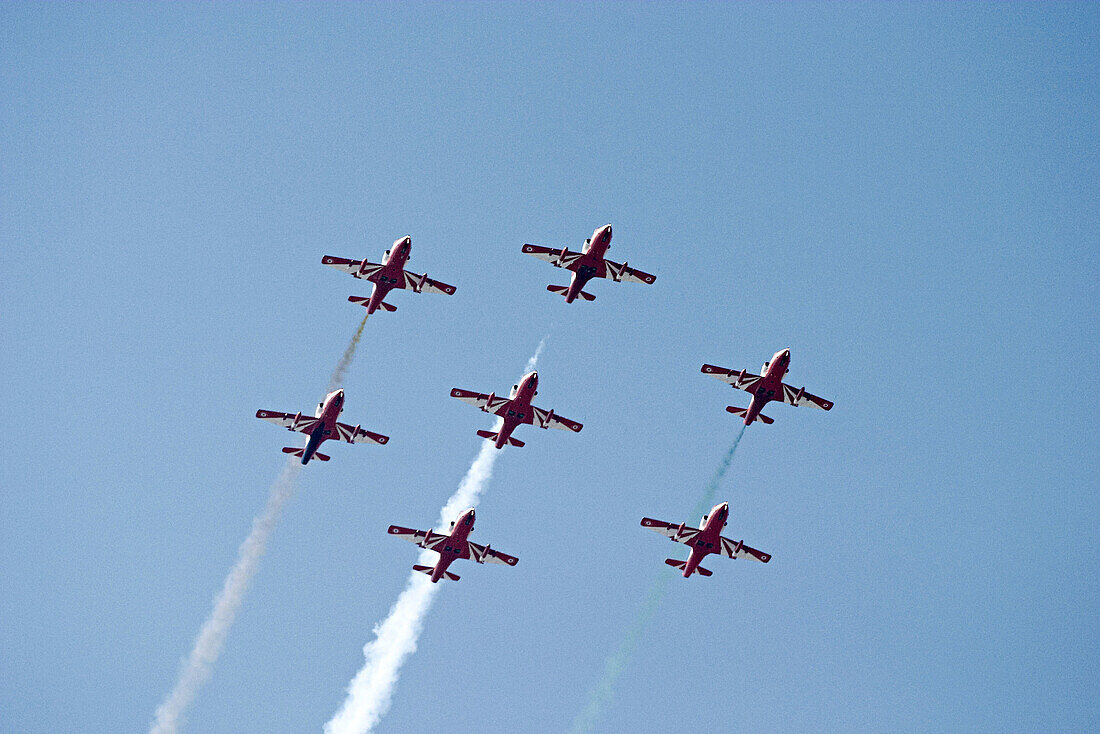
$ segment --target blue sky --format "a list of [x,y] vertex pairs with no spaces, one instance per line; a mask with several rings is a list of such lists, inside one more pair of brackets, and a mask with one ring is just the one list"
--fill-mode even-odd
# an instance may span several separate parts
[[[415,554],[385,534],[387,525],[428,526],[477,453],[487,417],[448,397],[450,387],[505,391],[544,335],[538,404],[585,423],[583,433],[525,431],[526,448],[505,450],[480,507],[474,539],[521,557],[519,567],[472,566],[440,593],[380,731],[566,731],[672,547],[637,524],[642,516],[695,521],[689,515],[738,428],[723,408],[746,398],[698,372],[703,361],[752,370],[779,348],[792,347],[791,381],[837,402],[830,413],[774,406],[775,425],[750,427],[717,498],[731,501],[729,534],[775,555],[768,566],[712,561],[713,578],[676,579],[619,684],[602,731],[736,728],[751,731],[1091,731],[1100,727],[1100,599],[1097,388],[1100,251],[1100,13],[1095,5],[170,5],[5,4],[0,10],[0,392],[9,421],[0,475],[0,730],[28,732],[143,730],[167,690],[282,462],[286,435],[253,417],[257,408],[310,411],[362,314],[345,297],[369,293],[355,280],[318,264],[323,254],[376,259],[398,235],[413,235],[412,269],[459,286],[455,297],[396,294],[397,313],[372,317],[347,382],[347,420],[393,437],[389,446],[333,446],[331,463],[307,467],[211,680],[190,711],[190,732],[317,731],[338,707],[368,638],[403,586]],[[519,252],[523,242],[574,248],[605,222],[616,227],[611,257],[659,275],[655,286],[596,283],[596,302],[567,305],[543,288],[563,273]]]

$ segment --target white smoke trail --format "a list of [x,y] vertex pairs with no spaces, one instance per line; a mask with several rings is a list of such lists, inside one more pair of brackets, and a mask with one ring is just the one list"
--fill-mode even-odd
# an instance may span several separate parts
[[[606,661],[603,673],[595,685],[590,689],[587,703],[574,720],[571,729],[571,734],[587,734],[595,731],[604,710],[613,698],[615,684],[631,658],[641,637],[656,613],[675,571],[667,568],[662,568],[648,590],[642,604],[624,635],[618,648]],[[719,465],[696,507],[693,517],[698,517],[711,508],[717,489],[728,470],[737,448],[745,432],[743,424],[740,431]]]
[[[234,622],[246,592],[265,552],[267,543],[282,513],[285,504],[293,495],[302,466],[296,457],[288,457],[287,463],[271,488],[263,512],[254,519],[251,532],[240,547],[237,561],[227,576],[221,590],[214,600],[213,608],[196,638],[190,653],[183,663],[175,686],[156,711],[150,734],[174,734],[179,730],[185,713],[200,689],[211,676],[213,666],[222,651],[229,630]],[[330,378],[329,392],[340,385],[353,359],[367,320],[365,316],[337,364]]]
[[[364,646],[366,662],[348,686],[347,697],[336,714],[324,726],[324,734],[366,734],[377,724],[389,709],[394,689],[403,663],[415,651],[424,620],[439,587],[423,574],[411,571],[405,587],[383,622],[373,628],[374,639]],[[464,510],[477,505],[481,494],[491,477],[496,458],[502,453],[485,441],[455,493],[442,508],[437,527],[445,528]],[[525,374],[535,368],[546,342],[545,336],[524,368]],[[417,565],[433,565],[434,552],[423,550],[418,558]],[[499,418],[493,431],[500,431],[502,422]]]
[[172,734],[178,730],[184,713],[201,687],[210,677],[213,665],[222,651],[228,631],[232,625],[265,550],[268,540],[278,521],[284,506],[292,495],[302,465],[292,456],[271,488],[264,511],[254,519],[251,532],[240,547],[238,560],[226,578],[221,590],[215,599],[212,611],[204,623],[183,666],[175,686],[161,705],[157,708],[150,734]]

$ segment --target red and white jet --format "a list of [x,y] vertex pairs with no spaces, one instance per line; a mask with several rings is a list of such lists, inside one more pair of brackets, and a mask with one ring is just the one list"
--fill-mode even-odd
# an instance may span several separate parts
[[416,544],[422,548],[436,551],[440,557],[434,567],[414,565],[412,569],[430,576],[432,583],[437,583],[441,577],[456,581],[461,577],[447,570],[450,564],[457,559],[471,559],[483,564],[487,562],[498,563],[515,566],[519,559],[484,546],[468,541],[467,537],[474,527],[475,510],[471,508],[461,514],[457,520],[451,523],[451,531],[449,535],[438,534],[431,530],[423,531],[391,525],[388,532]]
[[497,397],[494,392],[487,395],[456,388],[451,389],[450,395],[485,411],[503,418],[503,424],[499,432],[477,430],[478,435],[494,442],[495,448],[500,449],[506,444],[518,447],[525,446],[524,442],[510,436],[519,424],[533,424],[545,429],[554,428],[579,432],[583,428],[582,424],[555,414],[553,410],[544,410],[531,405],[531,400],[537,393],[538,377],[537,372],[531,372],[523,377],[517,385],[513,385],[509,398]]
[[322,264],[347,272],[357,278],[366,280],[374,284],[371,297],[349,296],[348,301],[366,306],[368,315],[372,314],[380,307],[387,311],[396,311],[396,306],[383,301],[391,289],[410,289],[417,293],[425,292],[453,295],[457,287],[427,278],[425,274],[419,274],[403,269],[411,253],[411,236],[406,236],[396,239],[391,248],[384,253],[381,264],[365,261],[351,260],[327,255],[322,258]]
[[771,359],[762,366],[762,375],[756,375],[743,370],[739,372],[729,369],[708,364],[702,366],[701,371],[729,384],[733,387],[750,392],[753,396],[748,409],[727,406],[726,411],[742,417],[746,426],[759,419],[767,424],[774,423],[773,419],[761,414],[764,405],[770,401],[775,400],[794,406],[803,406],[808,405],[828,411],[834,406],[832,402],[806,392],[804,387],[796,388],[782,382],[782,378],[789,371],[790,357],[790,348],[777,351]]
[[352,443],[367,443],[384,444],[388,442],[389,437],[362,429],[359,425],[353,426],[336,421],[344,405],[344,390],[338,389],[328,394],[323,402],[319,403],[314,417],[304,416],[300,413],[290,414],[275,411],[257,410],[256,417],[297,432],[307,434],[309,438],[304,448],[284,447],[281,451],[300,457],[303,465],[307,464],[314,457],[322,461],[328,461],[331,457],[316,451],[320,444],[329,439],[337,439]]
[[567,303],[571,303],[579,296],[589,301],[595,300],[595,296],[582,290],[591,278],[609,278],[617,282],[624,281],[652,284],[656,276],[631,268],[625,263],[621,264],[605,259],[604,255],[610,247],[613,226],[607,224],[595,230],[591,238],[587,238],[581,252],[571,252],[567,249],[561,250],[525,243],[521,251],[548,262],[557,267],[574,271],[569,286],[548,285],[546,290],[564,295]]
[[722,529],[728,522],[728,502],[723,502],[714,506],[708,514],[701,518],[701,528],[695,528],[682,523],[676,525],[647,517],[641,520],[641,525],[649,528],[669,538],[673,541],[687,544],[691,549],[690,558],[686,561],[669,558],[665,560],[666,564],[682,570],[683,577],[687,578],[696,573],[706,576],[711,576],[713,572],[699,565],[707,554],[719,554],[732,559],[745,558],[765,563],[770,561],[771,555],[745,545],[743,541],[734,541],[720,535]]

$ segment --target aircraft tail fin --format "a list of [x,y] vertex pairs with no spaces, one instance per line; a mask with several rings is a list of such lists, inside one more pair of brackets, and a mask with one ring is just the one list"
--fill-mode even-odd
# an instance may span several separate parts
[[[413,570],[424,574],[430,576],[433,574],[433,568],[429,566],[414,565]],[[442,575],[449,580],[456,581],[460,579],[460,576],[448,571]]]
[[[551,292],[561,295],[567,295],[569,288],[568,286],[547,285],[546,289]],[[594,301],[596,297],[592,294],[584,291],[580,291],[579,294],[585,301]]]
[[[291,454],[300,458],[304,456],[304,448],[288,447],[284,447],[282,450],[283,453]],[[321,461],[330,461],[330,456],[315,451],[311,458],[315,458]]]
[[[499,433],[486,430],[478,430],[477,435],[481,437],[495,442],[499,438]],[[521,447],[526,443],[516,438],[508,437],[507,442],[510,446]]]
[[[349,296],[347,301],[369,308],[370,297]],[[397,307],[386,302],[382,302],[378,305],[383,309],[389,312],[393,312],[397,310]]]
[[[669,558],[664,561],[668,565],[676,568],[680,570],[684,570],[687,564],[687,561]],[[700,566],[697,566],[693,573],[705,576],[711,576],[713,572]]]
[[[747,409],[733,406],[727,406],[726,411],[744,418],[747,412]],[[774,423],[774,419],[771,418],[762,414],[758,414],[754,420],[755,423],[758,420],[766,424],[770,424]]]

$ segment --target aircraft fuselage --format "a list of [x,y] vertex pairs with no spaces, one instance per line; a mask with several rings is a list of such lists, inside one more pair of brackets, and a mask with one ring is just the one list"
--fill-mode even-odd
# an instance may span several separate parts
[[411,253],[411,236],[406,236],[396,239],[384,260],[382,268],[366,278],[369,282],[373,282],[373,289],[369,300],[366,306],[369,315],[379,308],[387,295],[394,287],[403,286],[405,265]]
[[317,426],[310,432],[308,441],[302,455],[301,463],[305,465],[312,459],[320,444],[332,437],[336,429],[336,423],[342,410],[344,402],[344,391],[340,389],[328,394],[320,407],[318,415],[319,420]]
[[441,543],[436,549],[439,553],[439,558],[431,574],[431,583],[437,583],[443,576],[453,561],[459,558],[470,558],[467,539],[474,526],[475,518],[475,511],[472,507],[460,515],[446,540]]
[[745,425],[750,425],[758,416],[766,404],[782,393],[783,378],[789,369],[790,359],[790,348],[777,351],[762,372],[762,379],[750,390],[753,396],[744,418]]
[[586,284],[594,277],[606,277],[605,253],[610,246],[612,234],[612,228],[609,223],[595,230],[590,241],[585,247],[583,253],[574,265],[573,272],[569,287],[565,295],[566,302],[571,303],[578,297]]

